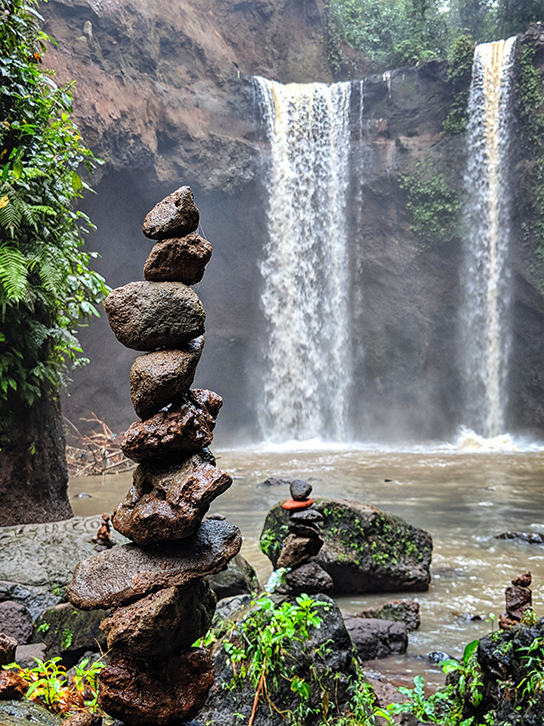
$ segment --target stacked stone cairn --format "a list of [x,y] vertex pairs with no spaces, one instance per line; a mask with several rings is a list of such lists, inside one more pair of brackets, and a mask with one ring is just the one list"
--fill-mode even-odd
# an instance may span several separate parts
[[232,485],[231,476],[217,468],[208,449],[222,398],[209,390],[189,390],[202,352],[205,312],[197,295],[189,286],[200,281],[212,251],[210,244],[196,233],[200,218],[190,188],[182,187],[154,207],[144,220],[143,234],[157,241],[144,266],[145,281],[132,282],[111,292],[104,305],[116,339],[133,350],[150,351],[136,359],[130,373],[130,397],[140,420],[130,426],[121,445],[125,454],[139,464],[134,473],[132,487],[113,515],[113,526],[133,542],[97,553],[77,565],[68,593],[72,605],[85,610],[105,608],[112,612],[101,624],[109,647],[109,663],[100,671],[99,704],[109,714],[131,726],[165,726],[191,721],[203,705],[214,679],[213,661],[207,649],[191,646],[210,629],[216,600],[205,577],[221,571],[240,550],[242,539],[238,529],[223,519],[203,519],[212,501]]
[[512,580],[510,585],[505,589],[506,608],[506,612],[500,615],[499,625],[501,629],[508,629],[520,623],[526,610],[532,607],[532,593],[530,589],[532,578],[530,571],[527,571]]
[[333,581],[329,574],[318,564],[309,560],[319,552],[323,544],[320,533],[323,522],[323,517],[320,512],[312,508],[313,500],[309,498],[313,488],[309,483],[299,480],[294,480],[290,485],[291,499],[283,503],[283,508],[289,512],[289,533],[284,540],[281,552],[276,565],[277,569],[284,568],[288,570],[285,576],[283,584],[278,588],[278,593],[287,596],[305,593],[309,594],[330,592],[333,588]]

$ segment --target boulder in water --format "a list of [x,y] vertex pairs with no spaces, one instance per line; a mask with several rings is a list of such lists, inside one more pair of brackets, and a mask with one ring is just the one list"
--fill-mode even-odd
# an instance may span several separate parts
[[189,342],[181,349],[164,349],[152,352],[136,358],[132,366],[130,374],[130,395],[133,406],[138,416],[143,419],[148,418],[173,401],[182,394],[187,392],[192,384],[204,344],[204,339],[202,336]]
[[180,239],[164,239],[155,244],[144,266],[144,276],[146,280],[157,281],[178,281],[188,285],[194,285],[201,281],[204,274],[205,267],[212,255],[212,247],[210,243],[196,233],[192,233]]
[[374,618],[402,622],[404,623],[408,632],[415,631],[419,628],[421,621],[419,609],[419,603],[413,600],[392,600],[377,608],[368,608],[358,613],[357,616],[363,618]]
[[194,290],[180,282],[162,282],[136,281],[113,290],[104,301],[104,307],[107,314],[109,323],[117,339],[126,347],[140,351],[150,351],[163,347],[178,347],[204,334],[205,312],[201,302]]
[[[365,505],[354,501],[317,498],[312,508],[322,514],[324,522],[320,534],[324,542],[319,552],[313,559],[330,574],[334,582],[334,592],[341,593],[391,592],[400,591],[424,591],[429,587],[432,549],[432,538],[427,532],[409,524],[397,516],[388,514],[370,505]],[[275,569],[289,530],[289,514],[279,502],[268,513],[261,536],[261,549],[269,557]]]
[[355,615],[344,614],[344,622],[351,637],[357,648],[359,658],[364,661],[379,658],[406,653],[408,642],[406,627],[402,622],[371,618],[362,618]]
[[195,231],[198,227],[200,215],[194,201],[193,193],[188,186],[182,186],[153,207],[144,220],[142,230],[145,236],[152,239],[165,239],[169,237],[182,237]]

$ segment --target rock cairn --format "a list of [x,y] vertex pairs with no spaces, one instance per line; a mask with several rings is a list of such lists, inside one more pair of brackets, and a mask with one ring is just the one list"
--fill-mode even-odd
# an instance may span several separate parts
[[530,589],[532,579],[531,572],[527,571],[512,580],[510,585],[505,589],[506,609],[506,613],[500,615],[500,620],[499,624],[502,629],[507,629],[520,623],[526,610],[532,607],[532,593]]
[[329,574],[319,565],[315,562],[310,562],[310,558],[317,555],[323,544],[320,534],[321,527],[323,523],[323,516],[316,510],[311,508],[314,501],[310,498],[312,487],[309,483],[299,480],[294,480],[290,485],[291,499],[283,503],[282,507],[289,512],[289,533],[285,539],[277,563],[277,569],[285,567],[289,570],[285,576],[284,582],[278,590],[279,594],[294,595],[305,593],[325,593],[331,591],[333,587],[333,581]]
[[204,703],[214,679],[213,661],[205,648],[191,647],[210,627],[217,600],[205,578],[222,570],[240,550],[242,539],[238,529],[225,520],[209,519],[202,521],[212,501],[232,485],[231,476],[217,468],[209,449],[222,398],[209,390],[189,390],[202,352],[205,311],[196,293],[189,286],[200,281],[212,251],[211,245],[196,233],[200,216],[189,187],[182,187],[154,207],[144,220],[143,233],[156,242],[144,266],[144,281],[132,282],[111,292],[104,304],[112,330],[123,345],[139,351],[150,351],[136,359],[130,372],[130,396],[139,420],[128,428],[121,447],[125,454],[139,464],[134,473],[132,487],[112,516],[113,526],[133,543],[104,550],[77,564],[68,593],[72,605],[87,610],[106,608],[112,612],[100,625],[106,636],[111,659],[100,675],[99,703],[104,710],[129,726],[167,726],[192,720]]

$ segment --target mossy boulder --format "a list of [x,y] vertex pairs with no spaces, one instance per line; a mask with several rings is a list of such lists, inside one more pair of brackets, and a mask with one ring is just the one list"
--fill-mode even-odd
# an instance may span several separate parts
[[[323,515],[324,521],[321,536],[324,541],[322,549],[312,560],[320,564],[334,579],[334,593],[353,593],[423,591],[427,590],[431,579],[430,570],[432,551],[432,538],[427,532],[407,523],[400,517],[386,513],[371,505],[362,504],[357,501],[316,498],[313,507]],[[260,547],[275,567],[281,551],[283,539],[287,536],[289,515],[280,502],[271,509],[266,518],[260,541]]]

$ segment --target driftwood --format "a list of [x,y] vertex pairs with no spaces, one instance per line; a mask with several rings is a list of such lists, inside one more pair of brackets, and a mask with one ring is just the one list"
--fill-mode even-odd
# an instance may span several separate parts
[[82,418],[81,421],[95,425],[90,433],[84,434],[70,421],[64,417],[67,425],[66,440],[66,454],[69,476],[74,477],[80,476],[113,474],[129,470],[135,466],[134,462],[127,458],[120,449],[120,445],[124,432],[116,434],[100,419],[93,413],[91,419]]

